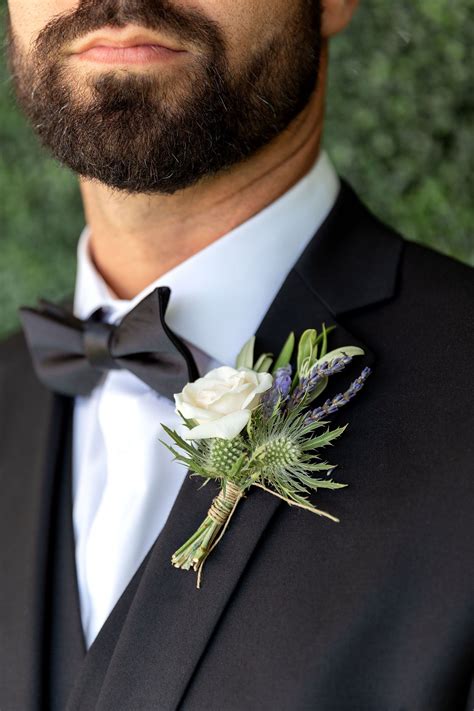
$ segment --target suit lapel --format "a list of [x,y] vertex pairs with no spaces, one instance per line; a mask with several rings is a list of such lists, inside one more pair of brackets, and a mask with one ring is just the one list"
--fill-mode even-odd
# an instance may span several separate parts
[[[200,480],[187,478],[182,488],[165,527],[92,646],[71,698],[68,711],[85,711],[90,708],[106,711],[118,708],[145,708],[174,709],[178,706],[237,585],[244,584],[246,567],[267,526],[282,503],[274,497],[259,490],[252,490],[238,508],[226,535],[206,563],[202,589],[196,590],[195,574],[174,569],[170,562],[171,555],[194,531],[205,516],[216,489],[200,488]],[[362,263],[371,257],[374,226],[363,211],[357,216],[357,201],[345,185],[338,205],[290,273],[256,333],[258,351],[277,353],[291,329],[299,332],[322,323],[338,325],[331,342],[334,346],[352,344],[364,347],[367,354],[355,364],[351,376],[375,360],[369,348],[337,322],[328,302],[332,291],[338,297],[339,311],[344,312],[344,304],[363,306],[389,297],[394,289],[400,242],[388,234],[383,246],[378,246],[378,260]],[[344,252],[338,252],[337,245],[326,245],[329,238],[337,240],[338,235],[350,241],[351,236],[360,243],[350,248],[365,269],[357,272],[360,283],[342,287],[337,271],[332,270],[332,282],[324,270],[331,259],[344,260]],[[377,268],[382,272],[378,294],[363,289],[371,270]],[[349,298],[350,290],[357,293],[355,302]],[[353,200],[351,215],[344,210]],[[351,275],[351,265],[346,263],[344,271]],[[317,290],[319,284],[325,295],[321,296]],[[320,526],[331,525],[321,519]]]
[[17,338],[2,346],[3,354],[7,349],[6,369],[0,376],[1,429],[2,435],[0,455],[0,567],[2,578],[0,589],[0,708],[38,709],[42,695],[42,671],[41,667],[47,574],[48,533],[53,495],[53,482],[66,400],[53,395],[36,382],[24,343]]
[[308,287],[335,317],[370,307],[377,306],[395,296],[404,241],[389,227],[380,222],[361,202],[349,185],[343,179],[340,193],[334,207],[316,235],[310,242],[295,266],[295,270],[304,280]]
[[[275,497],[255,489],[239,506],[226,535],[206,564],[202,590],[196,590],[194,574],[174,569],[169,561],[173,552],[193,532],[205,515],[215,491],[209,486],[200,490],[200,480],[186,479],[166,525],[90,649],[68,704],[68,711],[111,711],[117,708],[177,708],[237,585],[245,583],[245,569],[268,525],[281,504]],[[4,442],[1,450],[0,547],[2,571],[6,571],[6,581],[1,587],[0,613],[2,640],[0,645],[1,683],[1,706],[28,709],[38,708],[41,691],[41,623],[47,564],[48,530],[53,492],[53,477],[66,401],[52,396],[36,383],[25,353],[22,360],[9,364],[2,388]],[[360,309],[390,298],[395,288],[401,242],[368,214],[345,184],[330,216],[293,268],[257,331],[257,350],[277,353],[291,329],[299,332],[309,327],[336,324],[336,318],[355,308]],[[356,372],[374,357],[355,335],[347,332],[339,321],[332,345],[358,344],[367,349],[365,360],[357,360]],[[15,399],[15,414],[10,420],[8,406]],[[17,537],[10,549],[11,530]]]

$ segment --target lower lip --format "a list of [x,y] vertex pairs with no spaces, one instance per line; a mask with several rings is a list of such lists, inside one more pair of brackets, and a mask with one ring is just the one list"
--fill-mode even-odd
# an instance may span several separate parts
[[172,50],[158,45],[140,45],[128,47],[96,46],[76,55],[80,60],[99,63],[114,64],[135,64],[139,65],[155,63],[161,63],[172,60],[185,52]]

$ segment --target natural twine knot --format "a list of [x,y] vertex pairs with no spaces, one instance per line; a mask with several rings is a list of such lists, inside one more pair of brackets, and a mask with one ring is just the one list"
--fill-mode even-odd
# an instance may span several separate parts
[[214,499],[208,513],[209,518],[216,523],[221,526],[225,524],[236,505],[238,501],[243,495],[242,490],[232,482],[227,481],[225,485],[225,492],[223,488]]

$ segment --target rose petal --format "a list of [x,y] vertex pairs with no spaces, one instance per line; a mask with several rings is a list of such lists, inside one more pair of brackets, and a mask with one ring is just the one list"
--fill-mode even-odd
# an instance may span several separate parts
[[224,416],[213,422],[207,422],[189,430],[183,437],[188,440],[193,440],[215,438],[220,438],[229,440],[234,438],[242,431],[249,421],[251,414],[249,410],[241,410]]
[[246,409],[243,404],[253,392],[253,387],[249,384],[246,385],[242,392],[228,392],[222,395],[222,397],[218,401],[213,404],[212,409],[222,415],[225,415],[237,410]]
[[219,413],[213,411],[213,409],[207,409],[195,405],[186,398],[183,398],[181,394],[174,396],[176,405],[175,410],[177,414],[179,410],[187,419],[194,419],[198,421],[204,421],[216,419],[221,416]]
[[211,379],[215,379],[221,382],[225,383],[234,376],[237,371],[233,368],[229,366],[221,366],[208,372],[202,379],[206,380]]
[[258,374],[258,384],[253,388],[251,392],[241,405],[242,408],[246,408],[252,403],[254,408],[258,403],[260,399],[259,396],[255,402],[254,397],[266,391],[272,387],[273,382],[273,378],[271,374],[267,373]]
[[[248,415],[244,412],[254,409],[260,401],[260,395],[271,387],[274,378],[268,373],[259,373],[247,368],[234,369],[229,366],[222,366],[210,371],[202,378],[187,384],[181,393],[175,394],[176,412],[182,414],[186,419],[191,419],[204,426],[210,425],[212,429],[200,430],[196,427],[193,431],[195,438],[220,437],[228,439],[238,434],[248,421]],[[235,429],[237,425],[227,431],[225,422],[231,423],[232,419],[239,424],[239,429]],[[222,428],[218,430],[219,421],[224,421]]]

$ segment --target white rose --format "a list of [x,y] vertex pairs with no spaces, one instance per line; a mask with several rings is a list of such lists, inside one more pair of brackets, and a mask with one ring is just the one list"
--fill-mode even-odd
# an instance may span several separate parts
[[185,433],[183,438],[192,440],[211,438],[233,439],[244,429],[250,418],[252,410],[260,403],[261,394],[272,386],[273,378],[270,373],[259,373],[247,368],[235,369],[226,365],[211,371],[194,382],[187,384],[180,394],[175,394],[176,412],[181,412],[184,417],[198,421],[198,425]]

